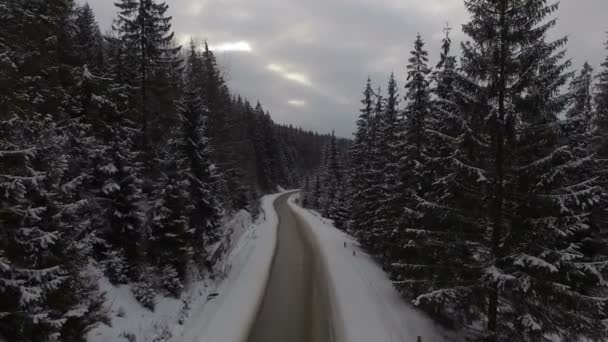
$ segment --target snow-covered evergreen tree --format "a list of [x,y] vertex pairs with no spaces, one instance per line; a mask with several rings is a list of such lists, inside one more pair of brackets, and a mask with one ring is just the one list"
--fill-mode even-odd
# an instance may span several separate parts
[[402,197],[399,175],[399,162],[402,151],[398,149],[401,137],[400,133],[403,126],[402,118],[399,108],[399,99],[398,88],[394,73],[391,73],[388,83],[384,110],[379,117],[379,126],[378,157],[380,161],[379,165],[381,172],[381,196],[379,200],[378,207],[374,224],[377,230],[379,243],[385,245],[380,248],[386,261],[390,259],[389,255],[395,251],[396,247],[393,242],[396,235],[401,210],[399,206],[399,201]]
[[478,109],[468,101],[469,97],[463,95],[467,84],[456,71],[456,59],[450,54],[451,42],[448,29],[442,43],[440,58],[433,76],[435,96],[425,130],[428,145],[426,149],[427,161],[425,167],[429,181],[427,190],[415,196],[415,203],[422,216],[418,230],[411,230],[413,239],[408,242],[409,251],[422,247],[424,255],[414,254],[416,258],[403,258],[394,264],[402,278],[397,283],[398,287],[415,298],[414,303],[428,311],[436,318],[450,325],[454,322],[471,322],[479,319],[479,313],[471,303],[476,303],[474,284],[479,275],[475,251],[483,239],[483,226],[476,225],[477,205],[485,183],[476,166],[480,157],[476,153],[478,147],[476,117]]
[[[381,120],[384,113],[384,100],[379,87],[376,93],[374,93],[375,99],[374,107],[368,129],[368,140],[365,149],[365,167],[362,173],[365,187],[361,189],[362,198],[367,212],[376,214],[382,197],[382,171],[385,165],[385,161],[382,158],[381,148],[380,144],[381,140]],[[383,243],[383,235],[375,221],[376,216],[366,215],[360,223],[364,229],[358,235],[365,246],[374,254],[381,250]]]
[[[83,333],[104,316],[97,304],[104,299],[97,292],[97,286],[87,283],[88,277],[83,271],[87,261],[89,222],[83,219],[82,210],[86,208],[87,201],[78,198],[75,188],[87,174],[77,172],[87,154],[80,154],[78,148],[87,144],[86,128],[78,116],[81,109],[78,105],[78,69],[72,64],[73,13],[74,3],[67,0],[50,3],[2,1],[4,25],[0,29],[1,83],[9,88],[2,92],[2,113],[0,117],[0,225],[0,253],[4,257],[0,274],[0,334],[12,340],[43,341],[66,340]],[[72,129],[78,126],[84,131],[75,135]]]
[[78,65],[87,65],[88,69],[94,73],[101,74],[104,68],[104,64],[103,37],[97,23],[92,9],[87,2],[76,9],[76,16],[74,20],[75,28],[74,36],[73,40],[75,52],[77,56]]
[[[592,172],[597,161],[589,150],[585,131],[557,119],[566,105],[566,97],[556,95],[567,80],[569,62],[562,62],[564,53],[559,50],[566,39],[548,42],[546,37],[556,20],[546,20],[558,7],[545,1],[512,1],[468,0],[466,5],[472,17],[463,30],[473,40],[464,44],[462,66],[465,76],[458,88],[460,116],[454,117],[462,132],[455,141],[450,176],[442,182],[446,184],[444,196],[450,200],[444,206],[451,211],[447,217],[468,248],[462,251],[466,261],[457,278],[464,281],[435,289],[418,297],[414,302],[430,311],[438,310],[466,325],[468,320],[487,323],[478,335],[480,339],[495,341],[537,341],[552,335],[568,340],[577,340],[582,337],[599,338],[606,334],[601,322],[604,299],[590,294],[603,285],[600,266],[584,247],[592,235],[601,234],[602,229],[593,221],[594,213],[602,207],[605,195]],[[576,136],[579,143],[572,143],[560,136],[563,129]]]
[[185,73],[184,95],[179,104],[179,118],[180,122],[179,133],[175,138],[175,159],[177,163],[175,171],[179,177],[189,183],[189,219],[188,223],[193,234],[194,240],[190,241],[197,261],[202,262],[207,262],[209,248],[220,240],[219,221],[222,213],[222,209],[218,199],[217,188],[219,176],[211,159],[211,149],[208,139],[205,134],[206,130],[207,111],[200,97],[200,88],[196,87],[195,79],[198,58],[192,45]]
[[[423,213],[419,208],[418,198],[427,192],[430,182],[428,164],[428,138],[426,130],[428,126],[431,111],[430,84],[429,75],[431,71],[427,64],[428,60],[428,53],[424,48],[424,42],[419,34],[416,38],[407,69],[408,73],[405,98],[406,104],[403,123],[400,133],[401,140],[398,148],[401,152],[399,162],[399,176],[400,196],[396,199],[398,207],[401,210],[398,223],[397,243],[400,247],[397,266],[394,270],[394,277],[398,282],[413,276],[412,271],[403,270],[400,265],[406,259],[408,263],[417,265],[427,263],[430,255],[425,252],[427,242],[431,242],[428,235],[423,218]],[[413,293],[419,292],[414,288]]]
[[[594,122],[597,129],[597,134],[599,138],[598,145],[598,152],[601,157],[605,159],[608,155],[608,75],[608,53],[601,66],[600,71],[596,77],[597,82],[595,86],[594,98],[595,114]],[[605,45],[608,52],[608,40]]]
[[370,146],[373,140],[371,133],[371,128],[373,124],[374,106],[374,95],[370,78],[368,78],[363,94],[362,105],[359,116],[356,123],[356,128],[354,140],[351,145],[349,152],[349,157],[350,163],[349,172],[350,186],[352,190],[351,205],[351,216],[349,224],[349,228],[354,234],[358,234],[367,228],[365,225],[370,216],[366,213],[368,203],[366,199],[365,190],[367,188],[366,173],[370,168],[368,158],[370,150]]
[[[166,15],[168,5],[164,2],[158,2],[154,0],[119,0],[115,4],[119,11],[118,17],[115,23],[115,27],[125,47],[130,54],[128,62],[136,73],[137,83],[130,83],[138,86],[139,91],[138,126],[142,133],[141,147],[145,152],[149,152],[150,146],[151,130],[155,127],[150,127],[152,122],[156,121],[159,117],[151,117],[160,115],[156,108],[152,106],[152,100],[157,100],[155,90],[161,89],[167,92],[165,85],[168,70],[170,72],[177,66],[180,47],[175,47],[173,43],[174,35],[171,31],[171,17]],[[166,77],[159,81],[158,77]],[[167,101],[172,102],[173,98]],[[162,94],[158,94],[163,98]]]
[[[585,62],[579,74],[573,78],[569,86],[570,96],[570,107],[566,115],[570,118],[581,116],[581,121],[587,124],[592,124],[593,106],[593,68],[586,62]],[[585,127],[584,130],[589,130],[591,127]]]
[[[95,202],[93,223],[100,242],[96,249],[102,259],[107,261],[106,271],[113,281],[124,282],[127,277],[136,278],[138,265],[142,261],[144,236],[143,228],[144,220],[141,167],[134,146],[139,133],[132,120],[132,88],[122,80],[120,74],[124,55],[120,46],[114,46],[108,53],[106,72],[106,77],[90,74],[83,81],[83,96],[84,110],[94,129],[102,153],[93,159],[94,167],[89,184]],[[116,270],[116,265],[129,265]]]

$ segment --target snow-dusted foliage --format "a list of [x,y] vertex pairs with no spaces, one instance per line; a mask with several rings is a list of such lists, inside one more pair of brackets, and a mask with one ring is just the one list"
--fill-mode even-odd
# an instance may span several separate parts
[[[265,112],[261,116],[247,109],[242,99],[232,98],[209,48],[195,56],[185,70],[179,47],[175,46],[167,4],[156,0],[116,2],[118,18],[111,32],[102,36],[90,6],[70,0],[0,0],[0,189],[0,336],[10,341],[83,341],[87,331],[106,319],[105,300],[89,270],[99,265],[113,284],[137,283],[137,296],[151,308],[156,290],[179,297],[187,282],[186,268],[193,264],[208,273],[222,253],[223,231],[219,231],[221,216],[257,202],[255,189],[272,190],[279,182],[287,187],[317,164],[317,148],[303,149],[318,137],[312,133],[276,125]],[[253,140],[262,142],[269,152],[259,158],[250,158]],[[300,155],[307,154],[308,162],[290,167]],[[266,173],[263,184],[256,171],[263,165]],[[213,147],[222,146],[219,153]]]
[[170,295],[178,298],[182,292],[184,288],[182,281],[179,276],[179,274],[175,268],[169,265],[167,265],[160,270],[160,279],[162,288]]
[[151,310],[154,310],[156,302],[156,286],[155,282],[157,278],[152,267],[144,267],[144,269],[140,276],[140,280],[134,283],[132,288],[133,294],[139,303],[141,303],[145,307]]
[[126,284],[129,280],[129,265],[121,250],[112,250],[112,249],[103,254],[103,258],[102,265],[104,272],[105,276],[109,279],[112,284]]
[[[605,128],[606,64],[600,69],[597,86],[593,86],[593,70],[587,62],[578,73],[569,72],[570,63],[565,57],[565,39],[548,40],[557,21],[550,18],[559,7],[544,0],[520,1],[469,0],[464,3],[472,18],[462,27],[470,41],[463,43],[460,64],[453,55],[448,27],[441,49],[440,60],[433,72],[429,69],[421,37],[417,37],[408,66],[405,103],[396,120],[394,114],[395,85],[391,77],[384,108],[380,109],[373,97],[379,95],[368,82],[351,152],[352,168],[348,170],[350,198],[349,226],[365,248],[382,261],[398,289],[416,305],[447,326],[465,331],[472,340],[488,341],[601,340],[607,337],[606,318],[608,262]],[[306,206],[324,208],[314,201],[317,191],[313,180],[305,193]]]
[[[378,128],[378,122],[374,108],[374,103],[375,95],[372,88],[371,80],[368,79],[364,89],[361,109],[357,122],[357,126],[353,143],[351,144],[349,152],[350,169],[349,176],[349,181],[352,191],[351,213],[348,228],[356,235],[365,234],[373,219],[373,216],[367,214],[367,210],[374,212],[379,200],[377,192],[376,193],[379,177],[379,171],[374,168],[376,165],[373,154],[377,136]],[[376,104],[381,103],[378,98]]]
[[85,120],[77,116],[80,110],[79,68],[69,63],[73,33],[70,23],[74,4],[70,1],[57,1],[50,4],[1,1],[2,19],[5,24],[0,29],[0,54],[2,58],[0,81],[5,88],[1,91],[3,112],[0,116],[0,253],[2,260],[0,271],[0,334],[11,340],[59,340],[66,341],[79,340],[83,334],[104,317],[101,305],[103,298],[98,292],[95,284],[84,271],[91,246],[91,223],[86,214],[92,203],[79,195],[79,190],[89,175],[87,159],[93,154],[94,139],[87,135],[88,127]]

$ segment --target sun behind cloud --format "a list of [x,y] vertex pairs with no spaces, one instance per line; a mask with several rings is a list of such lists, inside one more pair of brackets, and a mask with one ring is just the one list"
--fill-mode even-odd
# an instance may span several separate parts
[[298,72],[288,70],[284,67],[278,64],[271,63],[267,65],[267,69],[271,71],[275,72],[279,74],[283,77],[291,81],[298,83],[303,86],[312,87],[312,83],[309,78],[305,74]]
[[221,52],[252,52],[253,49],[250,43],[246,41],[237,41],[235,42],[223,42],[216,45],[211,45],[210,48],[212,51]]
[[308,103],[304,100],[296,99],[292,99],[287,102],[290,106],[297,107],[305,107],[307,104]]

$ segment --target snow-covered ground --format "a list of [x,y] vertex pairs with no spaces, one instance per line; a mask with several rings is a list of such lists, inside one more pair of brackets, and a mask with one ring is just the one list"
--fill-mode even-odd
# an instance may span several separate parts
[[419,335],[423,342],[436,342],[460,340],[436,325],[421,312],[403,300],[394,288],[387,276],[372,258],[360,249],[357,242],[350,236],[334,227],[329,220],[323,219],[318,214],[302,208],[295,203],[296,194],[289,199],[289,204],[299,218],[310,227],[325,261],[331,283],[330,287],[335,314],[334,321],[340,342],[381,342],[416,341]]
[[100,288],[106,295],[112,326],[101,325],[91,331],[87,336],[88,342],[118,342],[134,340],[138,342],[240,342],[245,339],[256,314],[265,289],[276,245],[276,235],[278,219],[272,203],[281,193],[262,197],[262,212],[259,219],[253,224],[249,214],[245,210],[240,212],[224,225],[230,237],[228,245],[229,253],[217,268],[224,276],[216,280],[205,279],[191,283],[180,299],[157,296],[155,310],[151,311],[145,308],[135,299],[129,285],[114,286],[94,267],[92,271],[98,273]]
[[273,205],[274,201],[282,193],[265,196],[262,201],[262,213],[260,221],[242,238],[230,258],[233,266],[231,271],[219,290],[220,293],[213,304],[202,307],[199,313],[192,316],[185,332],[171,341],[179,342],[241,342],[245,340],[257,313],[265,290],[276,247],[278,218]]

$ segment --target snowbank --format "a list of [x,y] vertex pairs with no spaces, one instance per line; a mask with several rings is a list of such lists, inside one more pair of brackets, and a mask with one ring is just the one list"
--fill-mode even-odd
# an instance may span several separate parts
[[262,212],[257,222],[253,224],[249,212],[240,211],[223,225],[228,237],[224,247],[229,251],[228,256],[215,267],[224,276],[217,280],[205,279],[190,284],[180,299],[157,296],[155,310],[151,311],[143,307],[135,298],[129,285],[114,286],[102,275],[100,270],[93,267],[91,272],[98,274],[100,288],[106,295],[112,326],[100,325],[87,334],[87,342],[122,342],[134,337],[136,341],[173,342],[240,342],[244,341],[257,313],[265,288],[275,250],[278,219],[272,203],[280,193],[262,197]]
[[179,342],[244,342],[257,314],[266,286],[276,247],[278,218],[273,206],[274,200],[283,193],[262,197],[262,214],[259,221],[255,224],[254,229],[249,230],[239,241],[231,256],[232,267],[226,279],[218,290],[219,294],[217,298],[213,299],[212,305],[205,305],[197,314],[192,316],[189,324],[182,335],[170,341]]
[[[129,341],[129,338],[133,338],[137,341],[152,341],[163,334],[167,336],[178,328],[177,319],[183,306],[182,301],[174,298],[170,298],[157,295],[155,301],[155,311],[151,311],[143,307],[134,296],[130,285],[114,286],[105,278],[100,270],[92,266],[90,271],[98,276],[100,290],[106,294],[106,301],[112,326],[100,325],[88,333],[87,342],[102,342]],[[206,293],[205,284],[201,282],[194,285],[187,293],[201,291]]]
[[331,223],[312,212],[302,208],[295,203],[296,194],[289,199],[289,204],[299,220],[311,229],[327,267],[335,313],[334,321],[337,325],[338,342],[371,342],[415,341],[419,335],[423,342],[436,342],[458,340],[452,337],[411,305],[405,302],[395,289],[385,273],[370,257],[358,247],[358,243],[350,236],[334,227]]

